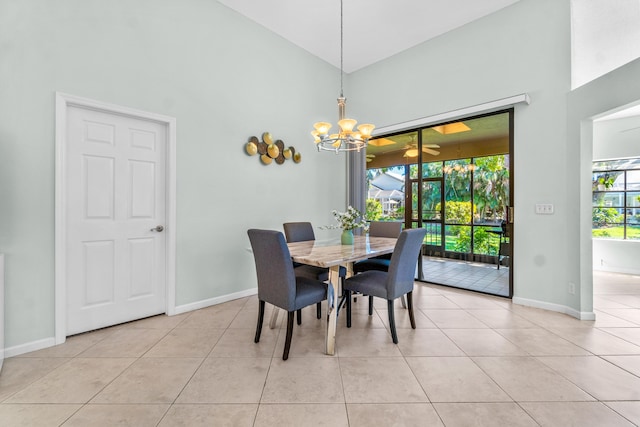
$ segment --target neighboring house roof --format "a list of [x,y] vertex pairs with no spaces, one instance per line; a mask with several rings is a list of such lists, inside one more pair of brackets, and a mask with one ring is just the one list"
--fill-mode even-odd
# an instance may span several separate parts
[[377,199],[381,200],[384,199],[388,199],[402,201],[404,198],[404,193],[398,190],[383,190],[373,187],[368,190],[368,198],[373,199]]
[[377,176],[370,181],[371,185],[376,187],[382,190],[394,190],[403,191],[404,187],[404,178],[390,172],[386,172]]

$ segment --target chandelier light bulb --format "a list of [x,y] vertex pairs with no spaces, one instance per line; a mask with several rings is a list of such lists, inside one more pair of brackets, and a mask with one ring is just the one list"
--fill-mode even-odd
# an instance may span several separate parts
[[372,124],[362,124],[357,127],[363,138],[370,138],[373,130],[374,130],[375,126]]
[[326,135],[331,128],[333,126],[329,123],[325,122],[318,122],[314,124],[314,127],[319,134],[320,135]]
[[357,122],[356,120],[346,118],[339,121],[338,120],[338,124],[342,130],[343,133],[348,134],[352,133],[353,129]]

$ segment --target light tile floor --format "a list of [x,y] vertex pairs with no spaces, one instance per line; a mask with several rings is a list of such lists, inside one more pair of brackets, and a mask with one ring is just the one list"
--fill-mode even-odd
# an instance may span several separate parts
[[290,359],[281,361],[285,333],[282,326],[272,330],[265,324],[259,345],[253,342],[258,300],[253,296],[174,317],[159,316],[68,338],[66,344],[7,359],[0,377],[0,426],[312,426],[625,426],[640,425],[640,277],[601,273],[595,273],[595,322],[579,321],[569,316],[511,304],[510,300],[433,285],[416,284],[417,330],[410,329],[406,311],[397,306],[399,345],[391,343],[385,302],[376,301],[374,315],[367,316],[366,299],[359,298],[354,307],[353,328],[346,329],[343,316],[339,320],[336,357],[323,355],[323,322],[315,319],[315,307],[304,310],[303,326],[295,328]]
[[501,296],[509,296],[509,267],[505,265],[501,265],[499,270],[496,264],[491,264],[457,260],[445,258],[423,256],[423,270],[424,280],[429,282]]

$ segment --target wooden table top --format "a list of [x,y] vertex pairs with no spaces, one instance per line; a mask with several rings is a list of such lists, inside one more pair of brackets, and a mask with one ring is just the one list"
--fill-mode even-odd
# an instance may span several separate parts
[[357,261],[393,252],[397,239],[393,238],[372,237],[368,236],[354,236],[354,245],[342,245],[339,238],[330,240],[322,241],[318,240],[312,241],[306,241],[287,243],[293,261],[304,264],[322,267],[329,267]]

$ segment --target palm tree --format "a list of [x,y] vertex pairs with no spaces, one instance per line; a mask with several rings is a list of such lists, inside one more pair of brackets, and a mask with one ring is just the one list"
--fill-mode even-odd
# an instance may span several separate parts
[[505,209],[509,202],[509,171],[506,167],[506,156],[501,155],[497,156],[491,156],[475,159],[476,168],[474,172],[474,203],[477,207],[480,218],[490,218],[494,220],[502,219]]

